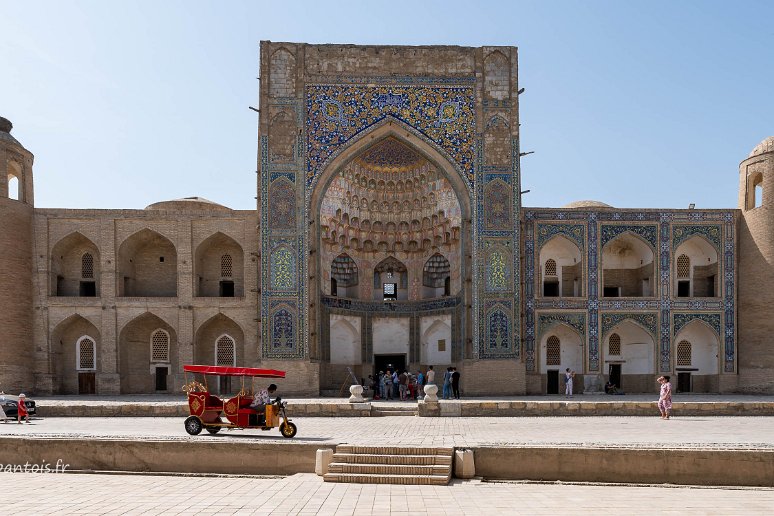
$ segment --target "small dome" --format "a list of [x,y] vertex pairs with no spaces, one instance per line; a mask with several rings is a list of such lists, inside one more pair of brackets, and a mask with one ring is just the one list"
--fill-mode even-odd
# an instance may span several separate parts
[[12,123],[7,119],[3,117],[0,117],[0,141],[4,141],[10,143],[23,147],[20,142],[10,135],[10,133],[13,127]]
[[762,141],[752,150],[748,156],[750,158],[766,153],[770,152],[774,152],[774,136],[770,136]]
[[589,200],[583,200],[570,203],[561,208],[611,208],[613,207],[605,203],[599,201]]
[[187,197],[185,198],[158,202],[150,205],[145,208],[147,210],[182,211],[209,211],[228,212],[232,209],[201,197]]

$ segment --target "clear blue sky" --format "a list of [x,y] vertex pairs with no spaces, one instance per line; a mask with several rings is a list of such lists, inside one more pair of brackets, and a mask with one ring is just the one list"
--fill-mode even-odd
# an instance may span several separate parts
[[387,44],[518,45],[520,60],[522,150],[536,152],[522,160],[526,206],[560,206],[578,199],[595,199],[620,207],[685,207],[693,201],[699,209],[736,207],[739,163],[760,140],[774,133],[774,2],[687,1],[613,2],[549,1],[512,2],[432,1],[349,2],[217,1],[36,1],[0,0],[0,114],[16,124],[13,133],[35,156],[36,206],[41,207],[98,208],[140,208],[160,200],[199,195],[238,209],[255,209],[257,117],[247,106],[257,104],[258,41],[263,40],[321,43]]

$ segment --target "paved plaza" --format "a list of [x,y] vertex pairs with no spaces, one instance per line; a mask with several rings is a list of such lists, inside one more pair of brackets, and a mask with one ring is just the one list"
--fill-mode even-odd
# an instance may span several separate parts
[[457,480],[447,486],[412,486],[337,484],[325,483],[314,474],[298,474],[283,478],[155,476],[146,475],[26,474],[0,473],[0,481],[8,493],[18,493],[24,487],[25,501],[18,501],[18,497],[8,497],[3,506],[4,513],[67,514],[239,514],[289,515],[293,514],[350,515],[433,515],[560,514],[706,514],[733,515],[768,514],[774,506],[774,490],[765,488],[700,488],[692,487],[522,483],[493,483]]
[[215,436],[204,433],[194,437],[188,436],[183,429],[184,418],[47,418],[34,420],[31,424],[0,424],[0,436],[10,434],[16,435],[138,439],[149,438],[180,440],[213,440],[236,439],[254,441],[283,443],[354,444],[435,446],[583,446],[745,449],[774,449],[774,417],[675,417],[665,422],[656,415],[652,417],[469,417],[439,418],[389,417],[332,418],[320,417],[292,418],[300,430],[293,440],[283,439],[276,430],[265,432],[258,430],[226,430]]

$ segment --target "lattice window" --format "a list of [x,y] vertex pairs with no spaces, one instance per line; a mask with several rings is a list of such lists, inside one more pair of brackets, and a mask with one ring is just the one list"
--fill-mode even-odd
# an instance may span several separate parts
[[692,360],[692,344],[688,341],[684,340],[679,342],[677,348],[677,366],[691,366]]
[[92,253],[86,253],[82,255],[82,272],[81,274],[82,278],[94,278],[94,259]]
[[621,338],[617,333],[613,333],[609,338],[609,355],[621,355]]
[[164,330],[159,329],[153,332],[151,336],[151,362],[169,362],[169,348],[170,338],[168,333]]
[[79,370],[96,370],[96,344],[94,340],[89,337],[85,336],[79,339],[77,343],[77,361],[78,359],[77,368]]
[[688,256],[681,254],[677,260],[677,278],[690,278],[690,260]]
[[547,342],[546,361],[546,365],[560,365],[561,361],[561,354],[560,341],[558,337],[553,335],[548,338]]
[[557,274],[557,266],[556,262],[552,259],[548,259],[545,264],[545,271],[544,275],[547,276],[556,276]]
[[233,269],[233,260],[231,254],[225,254],[221,256],[221,277],[228,278],[232,277]]
[[217,366],[236,366],[236,358],[235,343],[234,339],[227,335],[222,335],[216,342],[215,358]]

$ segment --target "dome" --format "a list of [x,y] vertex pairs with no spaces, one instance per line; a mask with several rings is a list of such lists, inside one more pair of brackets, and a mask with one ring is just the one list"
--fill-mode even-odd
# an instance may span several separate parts
[[158,202],[147,206],[145,210],[185,211],[209,211],[228,212],[232,209],[201,197],[187,197],[185,198]]
[[599,201],[589,200],[583,200],[579,201],[572,202],[566,205],[562,206],[562,208],[613,208],[613,207],[605,203]]
[[20,142],[10,135],[10,131],[12,130],[12,123],[7,119],[3,117],[0,117],[0,141],[2,141],[17,145],[23,147]]
[[770,152],[774,152],[774,136],[770,136],[762,141],[752,150],[748,156],[750,158],[766,153]]

